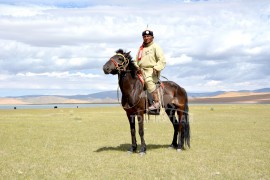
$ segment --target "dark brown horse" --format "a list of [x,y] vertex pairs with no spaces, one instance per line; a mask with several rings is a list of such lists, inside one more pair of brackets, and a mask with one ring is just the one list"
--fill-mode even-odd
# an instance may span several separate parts
[[[146,92],[140,79],[138,75],[138,70],[134,64],[130,55],[130,52],[126,53],[121,49],[117,50],[115,55],[111,57],[109,61],[104,64],[103,68],[104,74],[118,74],[119,84],[122,93],[122,97],[121,101],[123,108],[126,112],[130,125],[132,144],[129,150],[131,152],[135,152],[137,149],[137,145],[135,132],[135,117],[137,116],[139,127],[139,133],[141,140],[141,146],[140,153],[146,153],[146,146],[144,138],[144,115],[147,110],[147,106],[148,101],[146,96]],[[184,88],[171,81],[163,81],[163,92],[161,101],[163,102],[162,105],[165,109],[165,111],[173,125],[174,129],[174,133],[172,143],[169,147],[175,148],[180,151],[186,145],[190,148],[190,131],[188,111],[188,101],[187,94]],[[178,140],[178,145],[177,142],[177,136],[179,133]],[[175,111],[176,113],[178,118],[176,118]]]

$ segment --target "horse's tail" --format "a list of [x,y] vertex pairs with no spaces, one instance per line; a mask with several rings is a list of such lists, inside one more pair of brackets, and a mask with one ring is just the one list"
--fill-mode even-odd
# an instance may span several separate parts
[[190,130],[189,117],[189,113],[188,98],[186,93],[186,99],[184,109],[184,114],[183,112],[184,117],[182,122],[184,134],[183,133],[184,137],[184,144],[188,146],[190,149]]

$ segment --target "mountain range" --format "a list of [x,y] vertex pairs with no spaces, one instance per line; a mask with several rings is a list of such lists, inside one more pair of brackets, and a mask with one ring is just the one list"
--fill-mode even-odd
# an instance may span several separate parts
[[[70,96],[54,95],[31,95],[11,97],[4,97],[0,98],[0,104],[42,104],[65,103],[118,103],[121,99],[121,92],[116,90],[114,91],[107,91],[96,93],[85,95],[74,95]],[[270,103],[270,88],[264,88],[262,89],[253,90],[227,91],[206,92],[198,93],[189,93],[188,91],[189,102],[194,103]]]

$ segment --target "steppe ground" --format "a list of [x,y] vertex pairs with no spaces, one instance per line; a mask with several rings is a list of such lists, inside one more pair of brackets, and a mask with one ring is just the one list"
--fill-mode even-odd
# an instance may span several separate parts
[[[121,107],[110,107],[67,109],[0,110],[0,179],[7,179],[130,179],[134,178],[139,179],[270,179],[270,105],[190,105],[191,148],[178,153],[176,150],[168,149],[169,144],[171,143],[173,130],[171,124],[165,115],[153,116],[145,122],[145,138],[147,145],[147,154],[141,157],[138,153],[131,154],[127,153],[131,141],[128,121]],[[137,132],[137,140],[140,145],[140,140]]]

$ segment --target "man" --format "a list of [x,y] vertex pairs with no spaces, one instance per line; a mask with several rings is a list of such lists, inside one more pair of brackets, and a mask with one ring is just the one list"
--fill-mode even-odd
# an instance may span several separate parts
[[159,105],[159,100],[158,93],[156,87],[156,83],[158,82],[160,75],[160,71],[164,69],[166,64],[166,61],[162,50],[159,45],[158,45],[153,41],[154,39],[153,31],[149,30],[146,30],[142,32],[143,42],[142,46],[140,48],[135,60],[135,64],[142,72],[146,87],[148,92],[152,94],[154,102],[149,108],[149,110],[154,110],[159,108],[160,104]]

